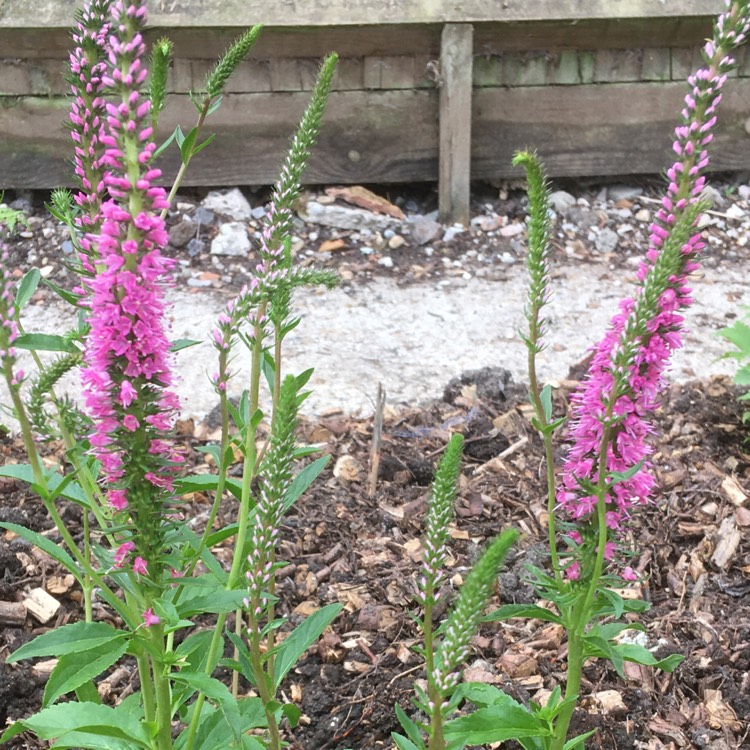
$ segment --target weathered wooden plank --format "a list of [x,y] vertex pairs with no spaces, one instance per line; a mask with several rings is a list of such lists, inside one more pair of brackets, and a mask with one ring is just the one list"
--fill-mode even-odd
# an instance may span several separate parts
[[[333,92],[330,97],[321,134],[305,179],[307,183],[397,182],[438,179],[438,95],[436,90],[396,91]],[[207,124],[207,132],[217,132],[216,142],[196,157],[188,172],[187,185],[271,184],[276,179],[288,142],[309,99],[309,92],[229,94]],[[69,184],[71,146],[63,124],[69,107],[64,99],[31,98],[20,99],[13,107],[0,107],[0,111],[0,188],[47,188]],[[186,95],[172,96],[160,119],[160,135],[165,138],[179,122],[184,129],[193,125],[196,111]],[[176,151],[169,149],[160,163],[169,177],[178,167]]]
[[[478,89],[474,96],[472,178],[508,177],[514,173],[509,167],[514,150],[525,147],[536,150],[552,176],[637,174],[658,172],[669,165],[673,130],[685,91],[684,83],[625,83],[604,85],[523,89]],[[750,80],[741,79],[727,86],[713,150],[712,167],[717,170],[750,169],[750,136],[746,130],[747,102],[750,97]]]
[[665,47],[693,47],[701,45],[710,32],[712,16],[680,18],[586,19],[568,22],[554,21],[514,22],[503,23],[493,22],[475,24],[475,50],[482,54],[496,54],[543,49],[553,52],[570,49],[621,49],[640,48],[649,43]]
[[[404,54],[405,49],[414,54],[438,56],[440,47],[440,24],[409,26],[392,25],[352,27],[265,28],[250,54],[253,59],[321,57],[331,51],[337,51],[341,57],[382,56]],[[1,57],[31,60],[53,58],[66,59],[71,46],[69,30],[65,29],[13,29],[0,27],[0,53]],[[147,43],[165,35],[174,41],[175,58],[214,60],[230,45],[240,32],[240,27],[229,28],[198,27],[190,28],[152,27],[146,33]]]
[[[671,133],[686,89],[683,82],[537,87],[529,89],[475,89],[472,119],[472,179],[515,176],[509,164],[514,150],[525,147],[536,148],[553,176],[657,173],[670,162]],[[322,183],[433,181],[438,177],[438,94],[435,90],[407,91],[333,92],[318,146],[305,179],[309,184]],[[207,128],[219,135],[215,143],[197,156],[188,174],[188,184],[268,184],[274,180],[290,135],[309,98],[307,93],[229,94]],[[0,188],[49,188],[69,183],[71,147],[64,125],[68,104],[62,99],[27,98],[0,109]],[[739,79],[726,88],[711,166],[718,170],[750,170],[750,139],[745,124],[750,93],[750,79]],[[186,96],[175,96],[161,117],[162,135],[167,134],[179,122],[189,128],[196,113]],[[171,150],[163,165],[172,175],[176,167],[176,154]]]
[[472,89],[473,27],[469,24],[446,24],[442,34],[442,47],[440,63],[440,135],[439,208],[441,220],[449,224],[458,223],[468,226],[470,218],[470,196],[472,129]]
[[[194,26],[244,26],[260,22],[272,26],[372,25],[374,17],[380,23],[404,24],[497,21],[573,20],[592,18],[649,18],[715,15],[724,8],[723,0],[683,0],[668,2],[661,0],[505,0],[501,3],[484,0],[464,0],[458,3],[453,0],[158,0],[150,3],[152,24],[177,27]],[[0,27],[67,27],[79,2],[75,0],[5,0],[0,6]]]

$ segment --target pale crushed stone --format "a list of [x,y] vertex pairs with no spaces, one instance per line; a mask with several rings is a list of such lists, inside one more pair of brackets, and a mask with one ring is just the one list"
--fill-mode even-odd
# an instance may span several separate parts
[[[389,406],[416,405],[440,395],[447,382],[464,371],[491,365],[507,368],[518,383],[526,380],[526,351],[516,332],[524,325],[525,273],[521,266],[508,268],[506,281],[451,280],[449,285],[413,285],[400,287],[391,280],[379,279],[329,292],[303,291],[296,295],[296,311],[302,322],[286,339],[286,366],[288,373],[316,368],[310,383],[313,391],[303,410],[314,416],[336,409],[364,416],[372,412],[378,381],[385,385]],[[588,348],[600,338],[620,299],[632,291],[633,269],[613,269],[599,265],[556,267],[549,312],[552,333],[547,350],[540,356],[540,376],[549,382],[565,378],[570,367],[584,357]],[[729,316],[738,314],[743,297],[747,305],[750,261],[732,261],[717,269],[703,269],[693,282],[696,304],[686,313],[689,332],[673,363],[672,378],[681,381],[720,373],[733,374],[737,367],[733,360],[719,359],[728,347],[714,332],[731,322]],[[173,292],[173,338],[195,338],[205,342],[178,354],[179,389],[185,415],[202,420],[217,402],[207,377],[215,370],[215,350],[205,340],[226,299],[206,289],[195,293]],[[39,304],[28,309],[24,324],[28,331],[60,332],[63,322],[59,308]],[[237,395],[247,383],[240,375],[230,382],[230,395]],[[245,351],[235,359],[234,371],[247,366],[249,358]],[[70,393],[77,394],[80,388],[73,378],[65,386]],[[26,360],[21,366],[33,369]]]

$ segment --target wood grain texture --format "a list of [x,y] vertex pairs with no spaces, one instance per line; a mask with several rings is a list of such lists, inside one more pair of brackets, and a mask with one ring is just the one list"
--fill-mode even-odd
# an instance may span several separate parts
[[[550,87],[539,89],[482,89],[474,92],[472,178],[506,177],[515,174],[509,167],[514,149],[525,148],[536,150],[552,176],[637,174],[659,172],[671,163],[672,134],[685,90],[684,83],[625,83],[594,86]],[[722,102],[716,139],[713,145],[712,169],[720,170],[737,170],[750,168],[750,138],[745,124],[750,116],[750,80],[740,79],[728,85]]]
[[470,216],[470,193],[472,133],[472,88],[473,28],[471,24],[446,24],[442,34],[442,47],[440,65],[440,86],[439,105],[440,125],[439,164],[439,209],[441,221],[448,224],[458,223],[468,227]]
[[[306,184],[371,182],[382,183],[438,179],[438,93],[434,90],[332,92],[330,97],[320,138],[304,178]],[[308,92],[229,94],[208,124],[206,132],[217,132],[216,141],[192,161],[186,185],[273,184],[290,139],[309,98]],[[0,142],[0,187],[50,188],[70,183],[69,161],[72,151],[63,123],[68,109],[66,100],[22,98],[11,107],[0,108],[0,131],[6,135]],[[160,119],[160,135],[164,137],[179,123],[188,128],[194,123],[195,110],[186,95],[172,97]],[[178,164],[176,151],[169,149],[160,162],[167,180],[175,174]]]
[[[724,7],[722,0],[611,0],[505,0],[498,2],[483,0],[322,0],[156,0],[150,4],[150,23],[169,27],[208,26],[235,27],[261,23],[271,26],[316,26],[372,24],[374,17],[381,23],[400,24],[499,21],[574,20],[589,18],[637,18],[699,16],[718,14]],[[70,25],[78,0],[4,0],[0,5],[0,27],[64,28]]]
[[[686,87],[682,82],[474,89],[472,113],[472,179],[517,176],[509,165],[514,149],[529,147],[537,150],[553,176],[657,173],[670,163],[671,135]],[[305,183],[391,183],[438,180],[438,93],[435,89],[379,91],[333,91],[318,144]],[[218,134],[216,142],[196,157],[188,173],[188,185],[268,184],[274,181],[290,137],[307,102],[308,92],[229,94],[206,130]],[[0,188],[48,188],[69,184],[71,147],[64,123],[68,108],[66,99],[27,97],[0,108]],[[750,170],[750,79],[739,79],[728,84],[722,103],[712,165],[717,170]],[[161,118],[162,136],[179,123],[190,128],[196,114],[186,95],[173,97]],[[162,162],[168,180],[178,166],[175,152],[170,150]]]

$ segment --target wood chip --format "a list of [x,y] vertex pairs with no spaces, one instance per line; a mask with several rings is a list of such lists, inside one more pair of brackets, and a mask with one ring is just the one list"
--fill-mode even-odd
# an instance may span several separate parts
[[40,623],[45,624],[51,620],[60,608],[60,602],[48,593],[43,588],[35,588],[29,592],[28,596],[22,601],[27,609]]
[[721,484],[721,489],[729,500],[737,507],[744,505],[746,502],[748,497],[741,486],[739,484],[735,477],[731,476],[726,476]]
[[0,601],[0,625],[16,627],[23,625],[26,622],[27,610],[23,603],[15,602]]
[[722,692],[718,690],[707,689],[705,692],[705,706],[708,713],[708,717],[709,725],[716,730],[726,726],[734,732],[738,732],[742,730],[742,725],[732,707],[723,701]]
[[38,662],[32,666],[32,673],[38,678],[42,680],[47,680],[58,663],[58,659],[54,658],[53,659],[49,659]]
[[591,698],[594,704],[599,710],[602,713],[615,716],[627,714],[628,709],[623,700],[620,690],[604,690],[592,694]]
[[734,557],[740,542],[741,536],[737,528],[734,516],[729,516],[722,521],[719,528],[715,542],[715,548],[711,559],[714,564],[723,569],[727,567]]

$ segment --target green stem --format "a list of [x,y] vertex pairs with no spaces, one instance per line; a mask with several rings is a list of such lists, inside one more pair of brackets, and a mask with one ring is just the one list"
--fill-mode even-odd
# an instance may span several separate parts
[[154,692],[154,685],[152,681],[150,661],[147,654],[143,653],[138,655],[137,659],[142,698],[144,709],[144,717],[146,722],[156,722],[156,702]]
[[538,351],[538,327],[537,322],[539,310],[535,305],[532,311],[532,317],[528,353],[528,372],[530,384],[530,394],[537,418],[542,428],[541,433],[544,446],[547,482],[548,541],[551,565],[558,588],[562,589],[563,583],[557,547],[555,478],[553,445],[551,432],[547,429],[549,425],[542,403],[536,368],[536,355]]
[[435,665],[433,615],[434,589],[432,581],[428,581],[425,591],[425,598],[423,630],[425,653],[425,665],[428,684],[428,698],[433,705],[433,709],[430,718],[428,745],[429,750],[445,750],[445,741],[443,733],[442,696],[436,685],[434,671]]
[[[170,683],[168,675],[165,671],[165,660],[152,657],[152,669],[156,702],[157,746],[159,750],[171,750],[172,745],[171,720],[172,716]],[[165,653],[165,645],[162,625],[150,626],[151,640],[157,650],[163,657]]]
[[[598,457],[599,475],[596,489],[597,499],[596,519],[597,527],[597,544],[595,561],[584,592],[571,607],[568,625],[568,660],[565,695],[565,700],[579,695],[584,658],[583,639],[591,614],[591,608],[594,601],[603,570],[607,538],[606,513],[606,500],[607,484],[606,460],[611,434],[610,426],[606,426],[603,431]],[[562,709],[558,716],[549,750],[562,750],[566,742],[569,726],[577,701],[572,701]],[[614,401],[614,395],[610,401],[604,423],[610,420]]]
[[[193,155],[192,151],[184,156],[179,170],[174,181],[167,200],[168,206],[164,208],[161,213],[160,218],[165,219],[169,209],[168,207],[173,201],[186,173],[190,161]],[[204,98],[196,125],[197,132],[194,142],[194,147],[198,144],[198,140],[204,123],[211,105],[211,99],[207,94]]]
[[261,649],[261,639],[259,623],[255,619],[253,613],[256,606],[258,597],[256,596],[250,606],[249,624],[250,659],[259,696],[263,704],[269,732],[269,750],[281,750],[281,745],[279,728],[275,713],[269,708],[274,696],[267,686],[274,683],[268,679],[268,674],[263,664],[263,655]]
[[[233,558],[226,585],[227,591],[235,589],[240,579],[244,562],[244,550],[247,538],[250,510],[252,481],[255,470],[255,433],[248,422],[245,436],[242,491],[238,519],[238,529]],[[255,342],[252,354],[250,405],[250,421],[257,410],[259,398],[260,366],[262,350],[262,323],[266,310],[267,304],[264,300],[259,306],[255,326]],[[226,613],[221,613],[217,618],[214,634],[210,644],[206,662],[206,672],[211,673],[218,659],[219,649],[223,641],[223,632],[226,621]],[[195,739],[205,695],[201,693],[197,697],[192,720],[188,730],[188,735],[185,745],[185,750],[193,750]]]

